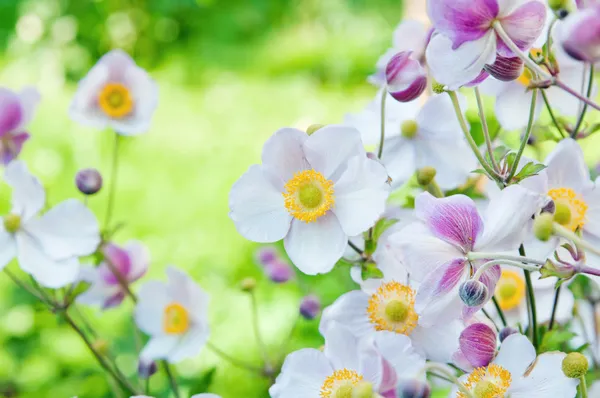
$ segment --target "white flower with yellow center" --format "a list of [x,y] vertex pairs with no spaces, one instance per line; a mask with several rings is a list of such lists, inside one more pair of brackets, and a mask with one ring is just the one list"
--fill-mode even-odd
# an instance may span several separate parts
[[156,281],[148,282],[142,286],[135,310],[135,321],[139,328],[151,337],[139,356],[148,360],[164,359],[171,363],[175,363],[198,354],[208,339],[209,331],[207,313],[209,297],[187,274],[173,267],[168,267],[166,271],[168,282],[164,283]]
[[358,339],[347,328],[333,321],[322,333],[325,338],[325,345],[323,351],[310,348],[299,350],[288,355],[274,384],[269,391],[271,398],[288,398],[292,397],[313,398],[351,398],[356,387],[363,383],[370,383],[374,392],[386,397],[394,393],[398,380],[416,378],[426,361],[413,349],[407,337],[397,338],[391,334],[384,332],[374,338]]
[[5,180],[12,189],[12,206],[10,212],[1,219],[0,226],[0,270],[16,257],[22,270],[30,274],[42,285],[51,288],[58,288],[73,282],[77,279],[80,267],[78,257],[86,256],[94,253],[100,242],[100,233],[98,223],[93,213],[82,203],[73,199],[66,200],[40,215],[46,204],[46,197],[44,189],[38,179],[30,174],[25,164],[20,161],[13,161],[5,169]]
[[267,243],[284,239],[284,246],[293,263],[306,275],[329,272],[344,253],[349,236],[356,236],[371,227],[385,210],[385,203],[389,193],[386,170],[381,164],[367,157],[357,130],[349,127],[331,125],[320,129],[309,136],[300,130],[289,128],[280,129],[264,145],[262,156],[262,165],[253,165],[232,187],[229,199],[230,215],[239,233],[251,241]]
[[[412,287],[393,279],[397,275],[387,272],[383,279],[379,279],[377,288],[373,288],[373,284],[363,284],[362,289],[349,292],[341,296],[331,305],[325,309],[322,316],[320,328],[324,330],[333,322],[338,323],[346,327],[355,335],[360,338],[375,336],[384,331],[396,336],[407,336],[417,351],[422,353],[428,359],[441,362],[449,362],[459,348],[459,343],[458,339],[465,326],[463,322],[458,320],[425,326],[419,324],[419,315],[415,309],[415,298],[417,291]],[[404,271],[399,269],[398,274],[402,275]]]
[[[536,357],[536,350],[526,337],[520,334],[515,334],[507,337],[502,344],[494,361],[487,366],[477,368],[469,374],[462,376],[459,380],[469,391],[474,398],[501,398],[505,397],[518,398],[539,398],[558,397],[571,398],[577,395],[578,380],[567,378],[562,371],[562,362],[567,354],[560,352],[550,352],[542,354]],[[465,394],[455,388],[450,397],[466,398]]]
[[158,96],[158,89],[156,84],[146,71],[136,65],[129,55],[121,50],[113,50],[103,56],[80,82],[70,107],[69,112],[72,119],[85,125],[101,129],[108,127],[112,128],[121,135],[136,135],[147,131],[150,125],[151,118],[157,106]]

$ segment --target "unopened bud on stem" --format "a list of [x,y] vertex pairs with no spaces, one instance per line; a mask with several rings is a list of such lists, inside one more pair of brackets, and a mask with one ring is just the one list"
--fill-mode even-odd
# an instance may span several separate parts
[[533,226],[533,231],[536,238],[542,241],[548,241],[552,235],[553,231],[554,215],[549,213],[542,213],[535,218]]
[[488,296],[488,290],[485,284],[477,280],[469,280],[462,283],[459,289],[459,295],[461,299],[467,306],[472,307],[476,307],[480,305],[484,304]]
[[579,378],[587,373],[589,365],[587,358],[583,354],[576,352],[572,352],[565,357],[562,362],[562,368],[563,372],[567,377],[572,378]]

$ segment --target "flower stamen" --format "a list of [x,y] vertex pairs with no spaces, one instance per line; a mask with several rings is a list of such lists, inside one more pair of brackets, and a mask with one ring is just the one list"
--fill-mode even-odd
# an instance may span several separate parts
[[164,308],[163,325],[163,329],[165,333],[170,334],[182,334],[186,332],[189,328],[189,315],[187,311],[181,304],[176,302],[172,302]]
[[588,206],[581,195],[578,194],[573,190],[569,188],[555,188],[549,190],[548,194],[553,200],[556,206],[563,206],[570,210],[570,217],[563,226],[574,232],[579,228],[581,228],[585,225]]
[[363,376],[358,374],[357,371],[345,369],[337,370],[331,375],[326,378],[321,388],[320,395],[321,398],[351,398],[352,394],[353,388],[363,380]]
[[298,219],[307,223],[316,221],[320,217],[326,214],[333,206],[335,202],[333,182],[325,178],[320,172],[311,169],[295,173],[293,177],[286,183],[285,188],[286,192],[283,193],[286,208],[291,215]]
[[[471,392],[475,398],[499,398],[504,397],[506,392],[511,385],[512,379],[510,372],[498,365],[494,364],[491,364],[486,367],[480,367],[473,370],[464,384],[465,388]],[[460,391],[457,394],[457,398],[466,398],[465,394]]]
[[418,316],[414,309],[415,297],[415,291],[409,287],[398,282],[392,281],[381,285],[375,293],[371,296],[367,310],[370,321],[378,331],[385,330],[401,334],[409,335],[417,325]]
[[122,118],[130,114],[133,109],[133,100],[129,90],[127,87],[120,83],[107,83],[102,89],[98,97],[98,103],[103,112],[108,116],[114,118]]

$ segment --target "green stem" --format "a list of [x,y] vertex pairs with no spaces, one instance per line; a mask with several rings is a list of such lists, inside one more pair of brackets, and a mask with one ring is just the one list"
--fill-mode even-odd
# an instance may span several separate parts
[[583,374],[580,378],[580,382],[579,384],[581,396],[581,398],[586,398],[588,397],[586,380],[586,376],[584,375]]
[[537,101],[537,97],[538,89],[532,89],[532,96],[529,114],[529,118],[527,127],[525,135],[521,143],[520,147],[514,160],[513,166],[506,180],[506,182],[508,185],[516,173],[519,166],[520,160],[529,140],[533,128],[535,116],[535,110]]
[[445,197],[444,193],[441,189],[437,182],[434,179],[427,185],[426,190],[432,195],[437,198],[443,198]]
[[475,87],[474,90],[477,102],[478,110],[480,119],[482,124],[482,128],[484,136],[489,157],[493,168],[495,172],[499,173],[500,169],[494,157],[491,136],[490,136],[486,118],[484,112],[483,102],[478,87]]
[[6,268],[5,267],[4,271],[7,276],[17,285],[39,300],[43,302],[47,305],[52,306],[55,304],[50,301],[47,301],[45,297],[40,294],[36,289],[29,286],[24,282],[19,279],[19,278]]
[[446,368],[441,365],[434,362],[427,362],[421,371],[422,374],[425,375],[429,372],[433,371],[438,372],[442,374],[446,377],[451,380],[452,383],[456,385],[462,394],[467,398],[475,398],[471,392],[466,388],[464,384],[459,381],[456,375],[451,372]]
[[528,265],[524,263],[520,262],[502,259],[496,259],[487,262],[480,266],[475,273],[471,279],[478,281],[482,274],[488,270],[488,269],[497,265],[505,265],[514,267],[529,271],[537,271],[538,267]]
[[557,308],[559,301],[561,289],[562,285],[559,285],[555,292],[552,310],[548,328],[548,331],[551,331],[554,325]]
[[178,386],[175,378],[170,368],[169,363],[165,360],[163,360],[162,363],[166,374],[169,380],[170,385],[173,392],[175,396],[175,398],[180,398],[180,396]]
[[[588,107],[588,103],[584,103],[582,110],[579,116],[575,126],[571,134],[571,138],[575,139],[583,123]],[[586,97],[589,98],[591,97],[593,85],[594,77],[594,69],[595,71],[594,65],[588,64],[586,65],[590,68],[588,81],[587,84],[587,88]]]
[[495,296],[492,296],[492,301],[500,318],[503,325],[505,328],[507,325],[507,321],[503,311],[498,302],[498,301]]
[[224,352],[220,349],[210,342],[206,342],[206,347],[208,348],[221,358],[229,362],[233,365],[240,368],[245,369],[249,371],[257,373],[262,374],[263,369],[244,362],[235,358],[228,354]]
[[575,233],[574,232],[555,222],[553,225],[553,231],[555,235],[561,236],[574,242],[576,245],[597,255],[600,255],[600,251],[591,244],[584,240]]
[[255,289],[250,292],[251,303],[252,317],[252,323],[255,335],[256,340],[260,351],[263,358],[264,363],[266,370],[271,368],[266,346],[261,336],[259,326],[258,307],[256,298]]
[[488,173],[491,178],[495,179],[499,178],[497,174],[488,164],[480,152],[478,147],[470,133],[469,128],[464,118],[457,95],[454,91],[447,92],[450,97],[458,120],[464,135],[474,154],[483,168]]
[[524,256],[520,256],[508,255],[504,253],[480,252],[469,252],[466,257],[470,260],[483,260],[481,259],[490,260],[505,260],[516,261],[540,265],[544,265],[546,262],[542,260],[538,260],[530,258]]
[[552,121],[555,126],[563,138],[567,138],[566,137],[565,133],[558,122],[549,102],[546,92],[543,90],[541,90],[541,94]]
[[387,90],[384,88],[382,91],[381,108],[380,115],[381,119],[380,126],[380,139],[378,151],[378,158],[381,159],[382,157],[383,150],[385,137],[385,107],[387,95]]
[[[531,332],[532,343],[537,351],[538,345],[537,322],[537,318],[535,296],[532,282],[531,278],[530,271],[524,270],[524,274],[526,283],[528,299],[530,306],[531,311],[530,316],[529,325]],[[519,253],[525,258],[525,249],[522,243],[519,248]]]
[[120,138],[119,134],[115,133],[115,141],[114,145],[113,154],[111,176],[110,184],[109,188],[106,214],[105,223],[105,232],[109,229],[114,207],[117,180],[119,164],[119,153],[118,155],[119,148]]

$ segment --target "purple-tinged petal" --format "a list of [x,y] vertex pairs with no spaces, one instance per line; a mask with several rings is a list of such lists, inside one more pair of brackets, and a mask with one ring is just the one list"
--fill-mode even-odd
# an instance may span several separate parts
[[459,338],[460,348],[461,351],[470,364],[474,367],[478,367],[487,366],[494,358],[496,352],[497,338],[495,331],[487,325],[482,323],[476,323],[467,327],[461,334]]
[[4,89],[0,89],[0,136],[3,136],[17,128],[21,123],[23,116],[23,111],[18,96],[10,90]]
[[125,292],[121,291],[120,291],[115,294],[107,298],[102,307],[103,309],[107,309],[115,307],[121,304],[125,297]]
[[469,82],[464,85],[466,87],[475,87],[482,83],[484,81],[489,77],[489,74],[484,68],[479,75],[476,78]]
[[501,268],[499,265],[495,265],[487,270],[480,276],[479,281],[484,284],[487,288],[488,296],[484,302],[480,306],[471,307],[465,306],[463,309],[463,318],[466,320],[470,319],[473,315],[481,309],[491,298],[496,287],[496,285],[501,275]]
[[29,133],[24,132],[19,133],[10,133],[1,138],[0,139],[0,162],[5,165],[16,159],[22,150],[23,145],[30,137]]
[[[512,40],[521,50],[525,50],[529,49],[540,35],[544,27],[546,16],[546,6],[539,1],[533,0],[521,6],[510,14],[501,18],[500,22],[504,30]],[[514,57],[516,56],[506,45],[502,40],[498,40],[498,54],[505,57]]]
[[386,78],[388,91],[392,97],[401,102],[408,102],[413,100],[420,96],[426,88],[427,84],[427,73],[419,61],[411,57],[413,51],[403,51],[393,56],[386,66]]
[[524,68],[524,62],[520,58],[516,57],[509,58],[500,56],[497,56],[495,62],[491,65],[485,65],[485,71],[486,71],[495,78],[502,81],[511,81],[516,79],[520,77],[523,72]]
[[491,24],[498,14],[499,8],[497,0],[428,0],[428,12],[435,29],[451,39],[453,43],[453,49],[456,49],[466,42],[470,41],[474,41],[483,37],[490,28]]
[[135,281],[142,277],[147,271],[151,260],[149,251],[145,245],[137,241],[133,240],[128,242],[124,247],[129,258],[131,266],[128,274],[126,275],[127,279],[130,283]]
[[23,88],[18,94],[19,100],[21,105],[22,113],[22,117],[20,125],[15,130],[21,132],[26,126],[33,118],[37,107],[40,101],[41,97],[39,91],[34,87],[29,86]]
[[577,60],[586,62],[595,63],[600,61],[600,5],[594,8],[585,9],[570,15],[564,22],[562,46],[568,55]]
[[[103,252],[106,261],[113,265],[113,267],[126,279],[131,269],[131,260],[127,251],[112,243],[108,243],[103,247]],[[119,284],[119,280],[112,270],[110,266],[106,265],[106,267],[99,268],[102,277],[107,284],[114,285]]]
[[379,387],[379,394],[384,397],[388,397],[396,398],[395,392],[398,381],[398,378],[396,372],[390,363],[386,360],[382,358],[382,378],[381,383]]
[[461,248],[464,253],[471,251],[477,238],[483,230],[483,222],[472,199],[464,195],[455,195],[445,198],[436,198],[427,192],[424,192],[416,198],[415,206],[416,216],[426,223],[432,233],[437,237]]

